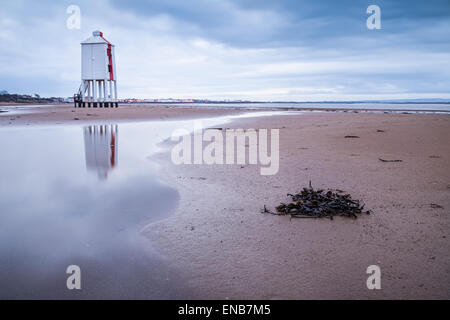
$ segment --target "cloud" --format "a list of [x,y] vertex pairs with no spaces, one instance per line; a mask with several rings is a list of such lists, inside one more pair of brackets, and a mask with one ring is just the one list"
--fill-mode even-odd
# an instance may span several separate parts
[[[435,0],[430,3],[418,0],[405,2],[400,0],[339,0],[308,1],[302,0],[218,0],[214,1],[202,0],[185,1],[181,0],[152,1],[132,0],[125,2],[118,0],[111,0],[113,6],[142,18],[154,17],[163,15],[169,17],[180,24],[190,26],[186,30],[181,28],[177,31],[182,34],[186,33],[235,46],[276,46],[308,46],[327,45],[331,46],[359,38],[368,38],[375,42],[389,35],[407,35],[431,26],[437,26],[442,20],[449,22],[450,4],[447,0]],[[369,35],[365,22],[367,17],[366,8],[372,4],[379,5],[382,9],[383,29],[379,38]]]
[[[450,5],[448,1],[341,1],[197,0],[187,1],[177,0],[155,1],[132,0],[128,1],[109,0],[89,1],[11,1],[4,2],[0,16],[0,88],[13,92],[68,96],[75,92],[80,82],[80,42],[89,36],[93,30],[101,29],[108,40],[116,44],[119,96],[147,98],[187,97],[221,99],[286,100],[344,100],[357,97],[367,99],[405,97],[450,97],[450,38]],[[366,9],[369,4],[377,4],[381,7],[382,30],[367,30],[366,25]],[[66,29],[67,7],[71,4],[79,5],[82,13],[80,30]]]

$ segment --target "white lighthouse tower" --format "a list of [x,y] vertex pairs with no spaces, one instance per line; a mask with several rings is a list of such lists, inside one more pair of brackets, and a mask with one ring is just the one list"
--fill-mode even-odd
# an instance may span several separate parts
[[118,107],[117,92],[117,76],[116,71],[114,45],[104,38],[102,32],[98,31],[94,31],[92,36],[81,43],[81,84],[78,93],[74,96],[75,107]]

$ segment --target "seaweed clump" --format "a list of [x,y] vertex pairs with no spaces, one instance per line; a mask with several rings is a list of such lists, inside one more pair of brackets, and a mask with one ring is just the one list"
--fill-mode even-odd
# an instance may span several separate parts
[[327,190],[327,191],[320,189],[315,190],[312,186],[310,180],[308,189],[305,187],[300,193],[294,194],[286,194],[292,199],[292,203],[282,203],[276,207],[276,212],[269,211],[265,205],[261,213],[269,213],[275,215],[290,215],[291,218],[328,218],[332,220],[334,216],[342,216],[356,219],[358,215],[363,213],[370,214],[371,210],[364,210],[364,204],[361,204],[359,200],[352,199],[350,194],[346,194],[341,190]]

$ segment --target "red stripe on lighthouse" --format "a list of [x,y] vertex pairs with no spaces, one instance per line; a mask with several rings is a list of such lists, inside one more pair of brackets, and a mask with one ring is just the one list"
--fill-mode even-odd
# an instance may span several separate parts
[[107,42],[108,46],[107,52],[108,58],[108,65],[110,76],[110,80],[114,80],[114,75],[112,59],[112,44],[107,40],[103,37],[103,33],[101,31],[100,33],[100,37]]
[[111,45],[112,44],[108,43],[108,48],[107,52],[109,60],[109,66],[110,76],[110,80],[114,80],[113,64],[112,61],[112,50]]

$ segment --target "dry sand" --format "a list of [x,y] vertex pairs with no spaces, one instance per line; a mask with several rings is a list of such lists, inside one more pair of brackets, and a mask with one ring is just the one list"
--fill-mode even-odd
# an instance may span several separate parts
[[[172,165],[169,154],[170,148],[154,157],[161,163],[161,174],[166,182],[179,190],[181,199],[176,213],[168,218],[149,225],[142,231],[194,290],[195,294],[185,298],[302,299],[346,299],[389,298],[412,299],[450,299],[450,143],[450,115],[327,113],[306,113],[297,115],[242,119],[223,126],[238,128],[280,128],[280,170],[275,176],[260,176],[258,165]],[[150,108],[130,106],[113,109],[75,109],[70,106],[43,107],[36,113],[13,116],[0,113],[0,126],[69,123],[76,121],[95,122],[209,117],[243,111],[213,109],[209,110],[157,106]],[[339,188],[364,201],[373,214],[355,220],[340,218],[333,220],[291,219],[259,213],[264,204],[271,208],[288,199],[285,194],[299,191],[311,180],[315,188]],[[366,268],[373,264],[380,265],[382,274],[381,290],[368,290],[366,286]],[[404,160],[397,163],[383,163],[378,158]],[[361,138],[347,139],[345,135],[355,135]]]
[[[260,176],[258,165],[168,165],[170,159],[168,153],[158,155],[168,183],[178,188],[181,196],[180,206],[174,216],[148,226],[144,232],[161,250],[195,290],[200,298],[279,299],[446,299],[450,298],[450,143],[450,115],[378,114],[303,114],[238,120],[223,127],[244,128],[280,128],[280,172],[273,176]],[[334,220],[294,219],[261,214],[260,210],[264,204],[271,208],[288,199],[285,194],[299,191],[311,181],[317,188],[338,188],[351,193],[353,197],[364,201],[373,214],[356,219],[338,218]],[[381,267],[381,290],[368,290],[366,286],[366,267],[374,264]],[[404,160],[397,163],[383,163],[378,158]],[[355,135],[361,138],[347,139],[345,135]]]

